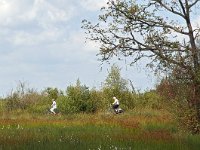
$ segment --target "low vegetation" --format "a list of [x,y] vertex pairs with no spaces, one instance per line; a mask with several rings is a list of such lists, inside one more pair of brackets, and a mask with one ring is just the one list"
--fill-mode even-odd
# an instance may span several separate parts
[[[198,149],[200,145],[199,138],[199,123],[196,118],[195,112],[189,109],[187,103],[187,90],[183,89],[185,94],[177,94],[182,90],[179,88],[172,89],[179,84],[173,84],[166,79],[159,83],[154,90],[149,90],[144,92],[140,92],[128,87],[128,82],[120,76],[119,69],[117,66],[113,66],[106,80],[102,89],[89,88],[78,80],[74,85],[69,85],[65,91],[49,87],[40,92],[27,88],[25,84],[20,82],[16,89],[8,96],[0,99],[0,150],[9,149],[88,149],[153,149],[176,149],[181,150]],[[125,112],[121,114],[115,114],[111,111],[110,106],[114,95],[120,100],[120,106]],[[52,101],[52,99],[56,99],[57,105],[57,115],[53,115],[49,113]]]
[[193,149],[198,149],[200,145],[199,140],[200,136],[182,132],[178,127],[176,122],[171,114],[164,110],[156,110],[148,108],[149,109],[136,109],[119,115],[115,115],[111,113],[100,112],[102,113],[89,114],[53,115],[38,115],[25,113],[13,114],[11,113],[2,115],[0,122],[0,149],[73,149],[137,149],[170,149],[186,150]]

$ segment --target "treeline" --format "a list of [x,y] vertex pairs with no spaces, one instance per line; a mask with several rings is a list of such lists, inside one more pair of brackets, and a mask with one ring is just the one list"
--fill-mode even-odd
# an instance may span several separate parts
[[92,113],[101,112],[107,110],[110,106],[113,101],[112,97],[115,96],[120,100],[120,104],[123,109],[127,110],[131,110],[136,107],[149,107],[159,109],[161,106],[159,102],[160,98],[155,91],[151,91],[143,93],[134,92],[128,91],[116,91],[116,89],[112,89],[105,87],[100,90],[93,89],[89,89],[86,85],[82,85],[78,79],[76,85],[71,85],[67,87],[66,91],[62,91],[55,88],[50,88],[50,87],[46,89],[41,92],[37,92],[33,90],[27,90],[26,92],[22,93],[18,91],[13,92],[12,94],[7,97],[3,99],[3,106],[1,109],[5,111],[9,111],[22,110],[31,113],[45,114],[51,108],[52,99],[56,99],[58,109],[62,114],[75,113]]
[[58,109],[62,114],[75,113],[92,113],[101,112],[107,110],[110,106],[113,101],[112,97],[115,96],[120,100],[120,105],[123,109],[128,111],[133,109],[137,106],[138,107],[149,107],[157,109],[161,107],[160,101],[161,99],[159,95],[153,90],[144,92],[135,91],[133,87],[131,88],[129,81],[121,77],[119,66],[113,65],[110,70],[106,79],[103,84],[101,89],[90,88],[86,85],[82,84],[79,78],[74,85],[70,85],[63,91],[56,88],[49,87],[39,92],[32,89],[26,87],[25,83],[20,82],[16,89],[9,94],[1,103],[1,111],[10,111],[21,110],[26,111],[30,113],[36,113],[40,114],[47,113],[51,106],[52,99],[56,99]]

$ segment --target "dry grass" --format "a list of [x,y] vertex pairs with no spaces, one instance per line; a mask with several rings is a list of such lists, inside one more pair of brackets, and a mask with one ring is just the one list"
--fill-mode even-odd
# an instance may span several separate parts
[[[136,110],[119,115],[99,113],[100,114],[84,114],[62,115],[47,115],[39,116],[31,114],[22,113],[18,116],[11,114],[0,118],[0,144],[6,149],[11,149],[15,147],[29,149],[29,145],[36,147],[50,148],[55,147],[62,149],[66,148],[66,144],[71,149],[79,148],[86,149],[92,148],[107,149],[113,149],[117,146],[119,149],[123,147],[124,149],[134,147],[138,147],[138,149],[164,148],[169,149],[173,148],[176,149],[182,148],[183,149],[187,149],[187,147],[180,146],[184,143],[187,143],[187,139],[185,139],[186,134],[181,136],[181,137],[171,114],[162,110],[152,110]],[[195,141],[193,145],[197,144],[200,142]]]

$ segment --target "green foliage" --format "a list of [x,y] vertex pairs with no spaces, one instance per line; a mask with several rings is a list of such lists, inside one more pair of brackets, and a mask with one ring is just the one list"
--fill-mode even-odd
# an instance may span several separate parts
[[52,102],[52,98],[56,99],[58,111],[63,114],[82,113],[93,113],[107,110],[113,102],[113,96],[115,96],[119,99],[120,103],[120,107],[125,110],[131,110],[137,107],[149,107],[154,109],[158,109],[160,107],[159,98],[155,93],[156,92],[151,91],[143,93],[130,92],[128,89],[128,85],[126,80],[121,77],[119,68],[115,65],[111,67],[111,71],[108,76],[106,80],[103,88],[99,90],[94,89],[90,89],[85,85],[81,85],[80,79],[79,81],[78,79],[75,85],[71,85],[66,88],[66,93],[61,91],[56,88],[50,88],[50,87],[46,89],[40,93],[32,90],[17,90],[7,97],[5,99],[5,105],[2,106],[10,111],[14,111],[20,109],[21,111],[25,111],[30,113],[43,114],[47,114],[51,106]]
[[182,127],[186,129],[187,130],[188,130],[193,134],[199,134],[200,132],[200,123],[198,121],[197,115],[195,111],[191,109],[183,109],[186,111],[181,111],[182,114],[181,115],[179,119],[180,119],[180,122],[182,122]]
[[31,98],[35,99],[34,103],[30,104],[29,105],[28,111],[30,111],[28,112],[35,114],[33,113],[42,114],[46,114],[47,112],[50,108],[52,102],[47,96],[40,94],[36,95],[29,95],[32,96]]
[[59,92],[57,88],[53,88],[49,87],[43,92],[46,92],[48,95],[50,99],[57,99],[59,95]]
[[123,79],[121,76],[120,72],[120,68],[117,65],[113,64],[115,65],[111,66],[111,69],[105,81],[104,86],[105,87],[111,89],[112,89],[112,91],[114,95],[118,94],[118,92],[123,91],[127,91],[128,89],[128,84],[127,80]]
[[173,114],[178,123],[179,127],[186,132],[189,132],[193,134],[199,134],[200,132],[200,124],[199,124],[197,116],[196,111],[194,111],[194,109],[188,107],[188,106],[185,101],[181,103],[177,100],[173,100],[173,101],[169,103],[170,102],[165,103],[167,107],[164,108],[167,108],[168,106],[168,111]]
[[45,93],[40,93],[36,91],[32,90],[34,89],[26,88],[26,87],[25,83],[20,82],[15,91],[13,92],[4,99],[4,109],[7,111],[24,111],[32,113],[42,113],[46,112],[47,108],[49,109],[50,107],[49,103],[52,103],[49,101],[49,97],[47,97]]
[[8,111],[10,111],[16,109],[21,109],[22,108],[22,104],[21,106],[19,95],[17,93],[13,93],[13,94],[7,97],[6,100],[6,105],[5,106]]
[[135,108],[136,107],[136,103],[137,95],[136,93],[132,93],[128,91],[125,91],[121,93],[120,100],[121,104],[120,104],[122,108],[126,109],[127,110],[131,110]]
[[194,90],[193,92],[192,84],[189,82],[180,82],[182,81],[175,79],[177,78],[169,77],[161,80],[161,82],[157,85],[156,90],[163,98],[164,99],[169,101],[171,100],[175,100],[179,102],[179,103],[183,103],[187,105],[191,104],[192,102],[193,97],[192,97]]
[[194,134],[200,133],[200,124],[198,120],[198,116],[194,103],[194,93],[192,85],[189,81],[187,85],[186,83],[176,79],[171,76],[170,78],[166,78],[161,81],[159,85],[157,85],[157,93],[159,93],[162,97],[168,107],[170,107],[169,111],[173,113],[176,117],[178,121],[180,126],[186,130],[187,130]]
[[10,111],[19,109],[22,110],[26,110],[32,113],[42,113],[46,112],[47,108],[49,108],[49,104],[48,103],[50,102],[48,97],[45,96],[38,93],[26,93],[22,96],[24,97],[18,97],[20,96],[16,93],[13,93],[13,94],[6,98],[5,101],[5,106],[6,110]]
[[0,112],[4,111],[5,107],[5,103],[4,99],[0,99]]
[[94,93],[96,92],[90,92],[89,88],[86,85],[82,86],[79,80],[77,80],[77,82],[75,86],[70,85],[72,86],[67,87],[67,99],[66,99],[64,104],[66,107],[64,111],[67,112],[77,113],[84,112],[95,112],[97,109],[97,103],[96,98],[93,97],[98,94]]
[[101,92],[99,92],[94,89],[90,90],[90,98],[88,102],[88,112],[96,112],[103,108],[103,105],[102,96]]
[[63,114],[68,113],[70,112],[71,106],[68,100],[67,96],[61,95],[63,96],[59,96],[56,101],[57,105],[57,110],[58,108],[59,112],[62,112]]
[[13,90],[5,99],[5,109],[9,111],[20,109],[20,110],[24,110],[29,108],[30,106],[35,104],[38,100],[38,96],[39,96],[38,92],[34,91],[33,89],[27,88],[25,82],[23,82],[19,81],[19,82],[14,92]]
[[162,99],[159,94],[156,93],[156,91],[152,90],[148,91],[147,91],[143,93],[138,94],[136,102],[136,105],[140,107],[148,107],[154,109],[160,109],[164,106],[161,105],[163,105],[162,103]]

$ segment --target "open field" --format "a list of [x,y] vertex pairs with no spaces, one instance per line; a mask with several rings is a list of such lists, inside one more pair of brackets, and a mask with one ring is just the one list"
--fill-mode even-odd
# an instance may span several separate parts
[[174,149],[183,150],[191,150],[199,149],[200,145],[200,136],[190,135],[179,130],[176,123],[170,114],[162,110],[157,111],[155,110],[135,110],[133,111],[118,115],[106,113],[100,113],[92,115],[88,114],[68,115],[59,115],[55,116],[49,115],[39,116],[25,113],[13,114],[2,113],[0,120],[0,150],[9,149],[19,150],[26,149],[66,149],[81,150],[90,149],[107,150],[105,149],[118,150],[144,149],[153,150],[170,150]]

